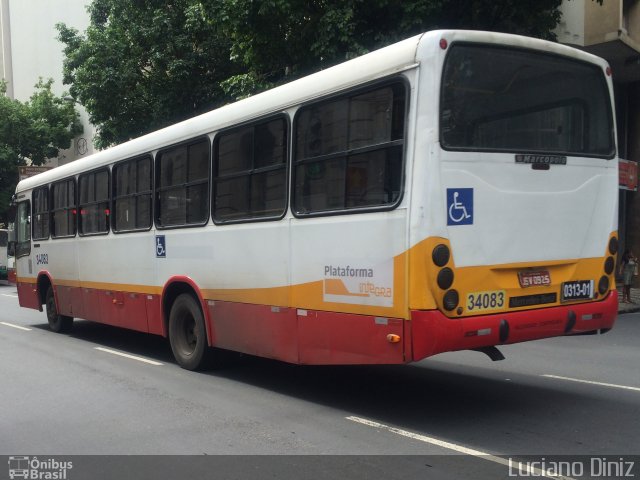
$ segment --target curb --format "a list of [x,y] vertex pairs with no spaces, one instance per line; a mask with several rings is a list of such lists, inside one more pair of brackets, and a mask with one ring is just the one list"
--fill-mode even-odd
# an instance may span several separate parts
[[629,307],[624,309],[620,309],[618,310],[618,314],[634,313],[639,312],[640,312],[640,305],[632,307]]

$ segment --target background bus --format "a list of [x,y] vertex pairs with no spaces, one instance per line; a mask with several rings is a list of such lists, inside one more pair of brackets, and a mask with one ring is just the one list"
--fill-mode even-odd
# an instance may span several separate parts
[[8,239],[8,229],[0,229],[0,280],[7,280],[8,276]]
[[554,336],[606,331],[612,327],[618,307],[613,274],[617,250],[617,162],[610,68],[601,58],[558,44],[506,34],[435,30],[25,180],[16,189],[17,270],[20,305],[46,311],[52,330],[68,331],[75,317],[166,336],[181,367],[201,368],[212,346],[302,364],[406,363],[447,351],[472,349],[502,358],[496,346]]

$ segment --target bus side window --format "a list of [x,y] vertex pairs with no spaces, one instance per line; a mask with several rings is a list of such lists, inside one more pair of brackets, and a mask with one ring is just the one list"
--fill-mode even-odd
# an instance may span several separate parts
[[402,187],[404,138],[404,121],[406,114],[406,89],[403,83],[397,82],[363,92],[306,106],[301,109],[295,120],[296,139],[294,160],[295,176],[293,199],[294,211],[300,215],[374,208],[392,208],[400,199]]
[[53,238],[75,236],[76,232],[76,214],[75,189],[75,179],[69,179],[53,184],[51,188],[51,234]]
[[238,127],[221,133],[215,141],[215,162],[213,219],[218,223],[259,219],[280,218],[286,210],[286,195],[287,123],[283,117],[279,117],[252,125]]
[[157,201],[156,222],[159,227],[166,227],[190,225],[202,225],[207,222],[209,214],[209,184],[210,150],[209,141],[205,139],[198,139],[186,144],[177,145],[161,151],[157,156]]
[[107,233],[109,230],[109,220],[110,216],[109,201],[109,173],[107,169],[102,170],[79,176],[79,208],[80,212],[79,223],[80,234],[92,234]]
[[33,225],[33,238],[37,240],[44,240],[49,238],[50,232],[49,194],[49,190],[47,186],[34,190],[33,195],[33,216],[34,220]]
[[145,156],[116,164],[113,169],[113,215],[113,230],[117,232],[146,230],[151,227],[152,169],[150,156]]

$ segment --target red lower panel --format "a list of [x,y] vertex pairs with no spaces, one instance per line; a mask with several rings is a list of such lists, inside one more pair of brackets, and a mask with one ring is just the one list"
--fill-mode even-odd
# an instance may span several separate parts
[[103,322],[103,315],[101,314],[102,310],[100,306],[100,301],[101,291],[95,289],[83,288],[82,291],[83,313],[84,315],[79,318],[83,318],[99,322]]
[[[121,326],[120,316],[120,312],[115,306],[116,299],[112,290],[98,290],[98,309],[100,312],[100,321],[103,323],[116,326]],[[91,312],[87,312],[88,316],[87,320],[94,320],[90,316],[95,310]]]
[[613,290],[604,301],[591,303],[579,304],[500,314],[461,318],[448,318],[438,311],[412,311],[412,360],[416,361],[438,353],[515,343],[569,334],[575,334],[612,328],[617,315],[617,293]]
[[58,286],[56,292],[60,313],[66,315],[144,332],[149,331],[147,323],[147,304],[145,295],[137,293]]
[[83,289],[77,287],[73,287],[70,293],[71,297],[72,317],[83,318],[85,317],[85,303],[83,297]]
[[[301,311],[302,315],[298,316],[298,337],[300,345],[300,354],[299,363],[304,364],[396,364],[405,362],[403,347],[403,320],[368,316],[327,312],[307,311]],[[397,335],[399,340],[396,344],[389,342],[388,335]]]
[[160,295],[153,295],[147,294],[145,297],[145,303],[147,322],[148,332],[166,337],[167,335],[162,315],[162,304]]
[[[395,364],[404,362],[403,320],[359,315],[297,310],[290,308],[264,306],[217,301],[210,302],[208,307],[213,326],[212,330],[213,345],[222,348],[299,364]],[[391,343],[387,337],[392,334],[397,335],[399,342]]]
[[[162,320],[160,296],[136,293],[73,287],[59,285],[54,287],[58,309],[61,314],[140,331],[164,335],[164,328]],[[40,310],[41,306],[34,284],[26,283],[17,283],[20,306]],[[153,329],[149,327],[148,317],[152,320]]]
[[134,330],[144,332],[148,332],[147,315],[147,311],[145,295],[137,293],[118,292],[121,296],[117,299],[116,306],[120,320],[120,326]]
[[19,300],[19,304],[21,307],[30,308],[38,310],[41,310],[41,306],[35,284],[21,282],[17,282],[17,289]]
[[63,315],[74,316],[73,307],[72,295],[73,291],[73,287],[63,286],[58,286],[55,290],[57,298],[57,302],[58,312]]
[[212,319],[213,327],[209,329],[212,333],[213,344],[218,347],[235,351],[296,363],[298,359],[298,350],[296,321],[296,309],[216,301],[208,303],[209,315]]

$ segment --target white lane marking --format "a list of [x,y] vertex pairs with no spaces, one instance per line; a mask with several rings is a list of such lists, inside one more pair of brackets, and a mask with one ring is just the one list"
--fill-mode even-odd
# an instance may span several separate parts
[[104,352],[109,353],[127,358],[158,366],[163,365],[162,363],[137,356],[124,353],[106,348],[100,347],[95,347],[95,349]]
[[550,472],[546,472],[531,466],[526,462],[519,462],[515,460],[502,458],[485,452],[469,448],[427,436],[392,427],[370,420],[354,416],[349,416],[345,419],[358,423],[383,430],[416,440],[460,453],[476,457],[480,459],[490,461],[508,467],[512,472],[513,468],[523,474],[527,472],[530,476],[534,476],[566,480],[574,480],[570,477],[554,475]]
[[605,383],[585,380],[566,377],[547,374],[544,374],[543,377],[562,380],[570,381],[600,386],[615,388],[630,390],[640,392],[640,387],[635,387],[615,384]]
[[18,295],[6,294],[0,294],[0,295],[8,297],[17,298],[18,298]]
[[0,322],[0,324],[14,328],[26,331],[31,331],[32,329],[24,327],[9,323],[5,322]]

